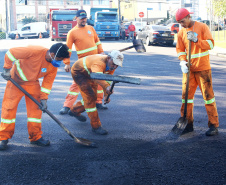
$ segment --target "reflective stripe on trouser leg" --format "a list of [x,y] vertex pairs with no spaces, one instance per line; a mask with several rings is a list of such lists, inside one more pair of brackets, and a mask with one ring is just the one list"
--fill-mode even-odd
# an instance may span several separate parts
[[201,90],[205,104],[205,107],[207,112],[208,118],[208,125],[209,127],[212,123],[213,124],[217,127],[219,126],[219,122],[217,108],[214,93],[212,83],[212,79],[211,70],[204,70],[206,71],[201,71],[197,73],[197,74],[199,78],[199,86]]
[[97,91],[97,99],[96,103],[102,104],[102,101],[104,94],[103,88],[99,85],[98,84]]
[[77,99],[78,95],[80,91],[78,85],[73,81],[70,87],[68,92],[69,92],[67,95],[63,106],[66,107],[67,107],[71,108]]
[[6,86],[4,95],[2,103],[1,121],[0,128],[0,140],[6,140],[12,138],[15,128],[15,124],[17,108],[20,101],[24,94],[15,86],[9,81],[7,81],[7,85]]
[[[190,73],[189,87],[188,96],[187,109],[187,113],[186,117],[188,121],[188,123],[192,124],[194,119],[193,116],[193,111],[194,103],[193,101],[195,92],[197,88],[197,84],[195,80],[194,75],[193,73]],[[184,114],[185,98],[186,88],[187,78],[187,74],[184,74],[183,72],[182,89],[182,101],[181,112],[181,116],[182,118]]]
[[[80,92],[84,101],[84,106],[86,110],[89,109],[96,107],[97,91],[97,83],[96,83],[92,80],[88,78],[83,78],[78,75],[77,74],[77,78],[73,76],[76,76],[72,71],[72,75],[74,79],[78,85],[80,89]],[[91,126],[94,128],[97,128],[101,126],[101,123],[98,115],[98,111],[93,111],[95,112],[87,112],[87,113],[89,117],[91,122]],[[75,108],[77,107],[74,107],[73,110],[74,112]],[[77,113],[79,113],[78,110]]]
[[[27,112],[27,125],[29,137],[30,141],[35,141],[41,138],[42,137],[41,122],[42,112],[39,108],[31,99],[26,96],[25,97]],[[40,101],[40,87],[37,83],[37,85],[29,86],[25,86],[24,89],[32,96],[38,101]]]

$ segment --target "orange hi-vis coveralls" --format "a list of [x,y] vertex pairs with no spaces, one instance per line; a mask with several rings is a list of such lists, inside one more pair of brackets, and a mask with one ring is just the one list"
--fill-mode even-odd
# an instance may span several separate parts
[[[212,81],[211,70],[209,56],[209,50],[213,49],[214,45],[214,41],[210,31],[206,24],[198,22],[195,22],[191,28],[186,29],[182,28],[178,34],[178,38],[176,48],[177,53],[180,60],[187,60],[188,56],[188,50],[189,40],[187,40],[187,31],[193,31],[197,34],[198,42],[196,43],[192,42],[191,47],[191,59],[190,74],[189,85],[187,111],[187,119],[189,124],[193,124],[193,120],[194,95],[198,85],[200,89],[205,103],[205,107],[207,112],[208,118],[208,127],[212,124],[216,127],[220,126],[219,125],[218,114],[213,90]],[[185,94],[186,88],[187,74],[183,74],[182,87],[182,99],[181,116],[183,116],[184,112]]]
[[[67,36],[67,41],[66,43],[69,48],[70,52],[70,56],[71,55],[73,43],[75,46],[75,48],[77,52],[78,58],[79,59],[89,55],[100,54],[103,52],[102,45],[93,27],[91,26],[86,25],[86,26],[82,28],[78,28],[77,26],[70,30]],[[76,100],[79,94],[79,89],[76,83],[73,81],[72,85],[70,87],[64,103],[64,107],[68,107],[71,108]],[[103,91],[102,87],[98,85],[97,94],[97,102],[95,103],[99,103],[102,104],[103,95]],[[65,64],[70,64],[70,58],[68,58],[63,60]]]
[[[12,68],[11,71],[11,78],[15,80],[19,84],[29,93],[37,100],[40,102],[40,99],[48,99],[48,95],[50,94],[53,83],[57,73],[57,68],[52,65],[51,63],[46,61],[45,57],[48,49],[40,46],[30,46],[26,47],[21,47],[9,49],[5,55],[5,59],[4,68],[8,69]],[[18,105],[21,99],[24,95],[24,93],[18,89],[15,85],[8,81],[6,87],[4,96],[2,104],[1,121],[0,130],[0,140],[6,140],[12,138],[15,128],[16,114]],[[30,141],[35,141],[41,138],[42,131],[41,130],[41,122],[42,112],[36,104],[26,96],[25,97],[27,112],[27,124],[29,137]],[[41,88],[38,80],[40,77],[44,77]]]
[[[105,62],[108,56],[107,55],[103,55],[97,54],[98,55],[93,55],[82,58],[75,62],[72,67],[71,72],[73,78],[80,90],[83,100],[76,103],[71,109],[71,110],[75,115],[79,116],[82,112],[86,111],[91,121],[91,124],[92,128],[97,128],[101,126],[101,123],[98,114],[96,106],[97,92],[97,87],[98,83],[103,89],[105,98],[107,96],[106,91],[106,87],[110,86],[109,82],[102,80],[92,80],[90,77],[90,73],[105,73],[106,71],[106,62]],[[113,74],[115,70],[111,71],[109,71],[109,74]]]

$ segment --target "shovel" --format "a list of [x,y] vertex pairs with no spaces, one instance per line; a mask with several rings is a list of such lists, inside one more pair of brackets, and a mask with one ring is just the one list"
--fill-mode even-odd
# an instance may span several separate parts
[[[141,79],[139,78],[128,77],[124,76],[116,75],[105,74],[97,73],[91,73],[90,76],[91,79],[101,80],[112,81],[114,82],[112,84],[110,90],[111,93],[114,87],[115,83],[122,82],[126,83],[135,84],[139,85],[141,81]],[[108,100],[110,96],[110,95],[109,93],[106,99],[107,102]]]
[[190,68],[191,52],[191,41],[189,40],[188,57],[188,65],[187,82],[186,86],[185,101],[184,114],[182,118],[181,116],[171,131],[177,135],[181,135],[188,123],[188,120],[186,119],[187,111],[187,104],[188,96],[189,84]]
[[133,46],[131,46],[118,50],[121,52],[132,48],[136,48],[134,49],[139,53],[146,52],[146,50],[143,43],[141,39],[134,39],[133,42]]
[[[43,111],[46,112],[53,120],[57,122],[58,125],[66,131],[68,135],[72,137],[76,143],[86,146],[92,147],[96,147],[96,144],[93,142],[89,140],[77,137],[76,137],[61,123],[51,112],[46,109]],[[27,96],[35,103],[39,106],[40,109],[42,107],[41,103],[40,103],[24,89],[15,81],[11,78],[9,80],[18,88]]]

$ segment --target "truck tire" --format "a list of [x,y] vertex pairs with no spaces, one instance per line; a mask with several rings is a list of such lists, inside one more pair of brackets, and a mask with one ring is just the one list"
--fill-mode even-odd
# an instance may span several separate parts
[[51,41],[54,41],[53,37],[52,39],[51,37]]
[[116,37],[115,40],[119,40],[119,37]]

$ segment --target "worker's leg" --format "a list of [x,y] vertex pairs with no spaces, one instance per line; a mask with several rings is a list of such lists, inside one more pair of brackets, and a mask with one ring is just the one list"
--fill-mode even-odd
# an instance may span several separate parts
[[71,86],[70,87],[64,103],[64,107],[68,107],[71,108],[77,99],[77,98],[79,94],[79,89],[77,84],[73,81]]
[[98,85],[97,90],[97,99],[96,103],[101,104],[102,104],[103,94],[104,94],[103,89],[100,85]]
[[[189,85],[188,97],[187,106],[187,115],[186,117],[188,121],[188,124],[193,124],[193,119],[194,121],[193,115],[194,99],[194,95],[196,91],[198,85],[196,81],[195,76],[193,72],[190,72]],[[184,74],[183,72],[182,89],[182,100],[181,113],[181,117],[183,117],[184,113],[185,98],[186,90],[187,78],[187,74]]]
[[16,115],[18,104],[23,96],[24,94],[14,85],[9,81],[8,81],[6,86],[4,95],[2,103],[1,121],[0,130],[0,140],[6,140],[12,138],[13,134],[14,134],[15,126]]
[[214,125],[215,127],[219,127],[219,123],[218,116],[217,108],[214,93],[212,83],[212,79],[211,70],[204,70],[206,71],[202,71],[198,72],[197,80],[202,93],[205,104],[206,112],[207,110],[208,120],[208,126]]
[[[31,99],[26,96],[25,96],[27,111],[27,123],[29,138],[31,142],[39,140],[42,136],[41,125],[42,120],[41,119],[42,115],[42,111],[39,108]],[[40,85],[38,84],[36,85],[34,85],[24,86],[24,89],[39,102],[40,102]]]

